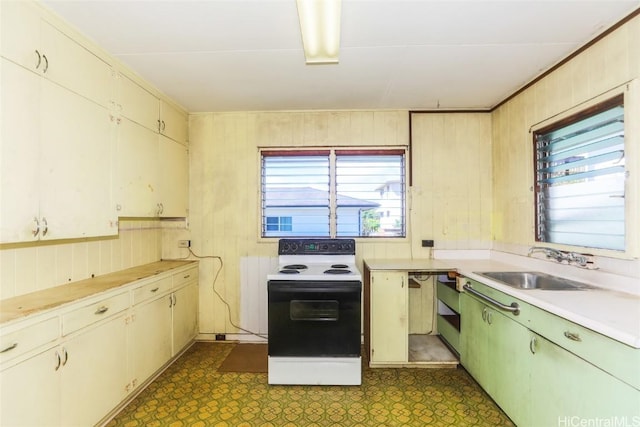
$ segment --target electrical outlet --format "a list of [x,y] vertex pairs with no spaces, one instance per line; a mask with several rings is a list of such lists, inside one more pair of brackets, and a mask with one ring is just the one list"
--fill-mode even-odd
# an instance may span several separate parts
[[226,335],[224,334],[216,334],[215,336],[215,340],[218,341],[225,341],[226,339]]
[[434,240],[422,240],[422,247],[434,247]]
[[181,248],[189,248],[190,246],[190,240],[179,240],[178,243],[178,247]]

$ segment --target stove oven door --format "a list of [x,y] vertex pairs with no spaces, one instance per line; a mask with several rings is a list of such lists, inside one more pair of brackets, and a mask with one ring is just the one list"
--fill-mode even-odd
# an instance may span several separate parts
[[270,357],[360,357],[361,329],[361,281],[297,281],[273,280],[268,282],[268,352]]

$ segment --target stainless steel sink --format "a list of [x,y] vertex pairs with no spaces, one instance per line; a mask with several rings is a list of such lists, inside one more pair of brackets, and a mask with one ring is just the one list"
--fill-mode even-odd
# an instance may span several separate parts
[[594,287],[584,283],[562,278],[539,272],[475,272],[478,274],[515,288],[530,290],[575,290],[590,289]]

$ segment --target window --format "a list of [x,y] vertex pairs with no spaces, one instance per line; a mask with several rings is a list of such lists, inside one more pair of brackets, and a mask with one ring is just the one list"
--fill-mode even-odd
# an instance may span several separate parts
[[625,250],[625,178],[624,115],[623,96],[621,95],[563,121],[534,132],[536,187],[536,241],[621,251]]
[[381,237],[405,237],[405,149],[359,149],[355,150],[341,149],[313,149],[309,150],[261,150],[262,237]]
[[292,232],[292,221],[291,217],[279,217],[267,216],[266,219],[266,231],[269,232],[277,231],[288,232]]

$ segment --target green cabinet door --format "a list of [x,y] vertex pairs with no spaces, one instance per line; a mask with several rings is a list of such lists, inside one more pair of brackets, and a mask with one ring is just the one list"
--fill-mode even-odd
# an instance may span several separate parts
[[462,294],[460,299],[461,309],[461,361],[464,367],[493,399],[517,425],[527,425],[530,418],[529,392],[530,360],[529,344],[531,337],[530,331],[509,317],[511,314],[505,314],[481,302],[468,294]]
[[[640,391],[632,387],[541,336],[533,333],[535,340],[533,344],[531,386],[532,422],[527,425],[633,425],[640,420]],[[589,422],[602,424],[585,424]],[[612,424],[603,424],[608,421]]]

